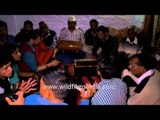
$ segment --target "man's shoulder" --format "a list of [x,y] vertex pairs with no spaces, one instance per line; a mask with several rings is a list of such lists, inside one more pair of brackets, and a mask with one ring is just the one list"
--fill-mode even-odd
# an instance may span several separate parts
[[45,104],[43,105],[48,104],[51,103],[46,99],[42,97],[38,94],[34,94],[27,96],[25,99],[25,105],[40,105]]
[[17,37],[21,36],[25,34],[24,29],[22,29],[14,36]]
[[121,38],[120,42],[122,43],[126,43],[127,37],[122,37],[124,38]]
[[152,77],[156,77],[155,76],[159,78],[160,76],[160,71],[156,69],[154,69],[154,75],[153,73]]
[[67,28],[65,27],[61,29],[61,32],[65,30],[67,30]]
[[116,40],[118,39],[114,36],[110,35],[108,35],[108,38],[112,40],[114,40],[112,39]]
[[86,33],[90,33],[91,31],[91,29],[88,29],[84,32]]
[[53,30],[49,30],[50,33],[54,35],[57,33]]
[[14,36],[9,34],[8,37],[14,39],[16,38]]
[[83,29],[79,28],[78,29],[79,31],[84,32]]

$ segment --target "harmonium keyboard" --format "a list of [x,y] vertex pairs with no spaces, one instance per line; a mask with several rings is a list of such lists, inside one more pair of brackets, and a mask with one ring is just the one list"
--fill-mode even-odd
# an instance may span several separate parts
[[97,75],[97,66],[98,64],[97,59],[74,59],[74,75],[77,76],[93,76]]

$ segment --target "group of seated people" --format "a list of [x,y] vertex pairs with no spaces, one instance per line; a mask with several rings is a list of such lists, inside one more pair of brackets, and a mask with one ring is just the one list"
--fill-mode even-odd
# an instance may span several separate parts
[[[84,34],[83,30],[76,26],[77,22],[75,17],[71,16],[68,20],[68,26],[62,29],[58,38],[56,32],[50,29],[44,21],[39,22],[39,29],[33,29],[33,23],[28,20],[24,22],[24,27],[16,36],[8,35],[7,25],[4,21],[0,21],[0,98],[0,105],[70,105],[66,98],[71,91],[75,90],[78,92],[79,100],[79,105],[149,105],[160,104],[160,77],[158,57],[159,53],[159,40],[160,36],[157,36],[155,51],[150,54],[146,54],[148,51],[147,47],[143,44],[143,39],[137,35],[134,27],[129,28],[127,33],[128,35],[119,42],[116,38],[110,35],[107,27],[98,25],[98,21],[93,18],[90,22],[90,28]],[[73,86],[70,90],[68,86],[74,84],[74,79],[64,67],[74,63],[74,59],[97,59],[98,62],[97,67],[97,76],[101,82],[85,83],[83,87]],[[74,51],[69,51],[61,50],[58,46],[63,40],[70,41],[79,41],[82,49]]]

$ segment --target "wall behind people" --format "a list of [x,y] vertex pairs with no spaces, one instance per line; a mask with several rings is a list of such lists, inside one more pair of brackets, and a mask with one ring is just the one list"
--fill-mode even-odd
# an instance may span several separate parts
[[[24,21],[26,20],[30,20],[33,22],[34,28],[38,28],[38,24],[41,20],[42,21],[46,22],[49,28],[55,31],[56,31],[57,35],[59,35],[59,33],[62,28],[67,26],[67,21],[69,16],[72,16],[70,15],[0,15],[0,20],[4,20],[8,25],[9,34],[16,35],[14,34],[18,33],[23,26]],[[95,19],[99,21],[99,25],[110,26],[119,30],[131,25],[134,25],[140,28],[143,28],[144,21],[145,15],[74,15],[77,19],[78,26],[85,31],[91,26],[89,26],[89,22],[91,19]]]

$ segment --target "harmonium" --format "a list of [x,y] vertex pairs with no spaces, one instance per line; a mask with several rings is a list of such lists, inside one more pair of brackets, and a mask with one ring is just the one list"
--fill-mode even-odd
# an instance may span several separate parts
[[97,74],[97,66],[98,64],[97,59],[74,59],[74,66],[73,64],[74,68],[73,72],[74,76],[96,76]]
[[81,50],[81,47],[82,45],[80,41],[74,41],[64,40],[60,40],[58,43],[58,48],[63,51],[66,52],[75,52]]

